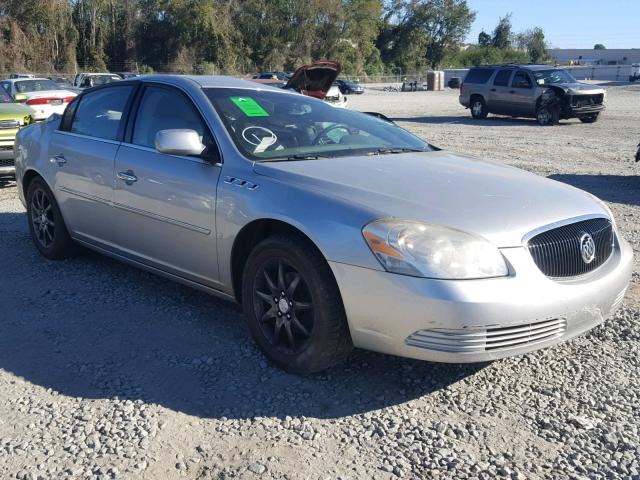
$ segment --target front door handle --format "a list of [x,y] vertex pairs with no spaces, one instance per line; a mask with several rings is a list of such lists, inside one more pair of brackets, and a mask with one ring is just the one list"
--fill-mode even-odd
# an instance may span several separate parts
[[514,94],[517,93],[513,90],[509,91],[510,94]]
[[50,158],[50,161],[52,164],[63,165],[67,163],[67,161],[63,154],[59,154]]
[[491,91],[492,92],[496,92],[496,89],[495,88],[491,88],[490,92]]
[[123,181],[128,185],[130,185],[136,182],[137,182],[138,178],[137,178],[132,170],[128,170],[125,172],[118,172],[117,175],[118,178]]

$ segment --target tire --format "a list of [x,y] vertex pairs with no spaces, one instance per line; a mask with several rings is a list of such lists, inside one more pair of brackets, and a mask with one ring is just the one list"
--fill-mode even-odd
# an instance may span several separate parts
[[590,123],[594,123],[598,120],[599,116],[599,113],[598,113],[590,115],[579,117],[579,120],[583,123],[587,124]]
[[484,119],[488,116],[488,112],[487,108],[486,103],[482,97],[472,97],[470,108],[472,117],[476,119]]
[[74,255],[77,248],[69,234],[54,195],[44,181],[40,178],[35,178],[29,185],[27,191],[27,215],[28,225],[32,240],[35,246],[44,257],[51,260],[61,260]]
[[544,126],[551,126],[559,124],[560,109],[556,106],[540,105],[536,112],[536,120],[539,125]]
[[256,246],[249,256],[243,273],[242,290],[242,303],[248,326],[255,341],[270,361],[286,371],[299,374],[308,374],[324,370],[340,362],[347,357],[353,348],[343,304],[338,287],[329,266],[317,249],[302,238],[279,234],[268,238]]

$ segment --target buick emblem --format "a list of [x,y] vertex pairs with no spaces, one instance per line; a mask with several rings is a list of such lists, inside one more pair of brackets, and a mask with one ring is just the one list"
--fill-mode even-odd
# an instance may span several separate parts
[[580,239],[580,250],[582,258],[585,264],[590,264],[595,258],[596,248],[595,243],[591,235],[585,232]]

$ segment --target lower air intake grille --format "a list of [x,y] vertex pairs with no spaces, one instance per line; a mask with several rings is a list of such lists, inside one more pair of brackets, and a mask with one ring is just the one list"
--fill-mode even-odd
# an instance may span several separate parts
[[490,351],[500,351],[545,342],[562,336],[566,330],[566,319],[551,319],[533,323],[502,327],[494,327],[482,329],[426,329],[418,331],[409,336],[404,342],[408,345],[431,350],[454,353],[480,353]]
[[[563,278],[583,275],[601,266],[611,255],[613,248],[613,230],[610,220],[603,218],[594,218],[545,231],[535,236],[527,242],[528,249],[539,269],[547,276],[554,278]],[[583,249],[588,235],[592,239],[590,255],[583,255]]]
[[14,159],[0,159],[0,167],[13,167],[14,165]]

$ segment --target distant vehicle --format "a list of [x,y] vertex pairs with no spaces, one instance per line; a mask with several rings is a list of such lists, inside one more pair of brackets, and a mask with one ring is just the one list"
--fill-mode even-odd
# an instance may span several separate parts
[[28,79],[35,78],[35,76],[34,74],[24,73],[12,73],[9,78],[12,79]]
[[70,89],[74,89],[75,88],[72,83],[71,81],[64,77],[49,77],[49,79],[56,83],[60,88]]
[[[160,75],[115,83],[84,91],[59,118],[21,130],[16,137],[16,185],[34,247],[45,259],[60,260],[72,254],[76,243],[243,305],[248,330],[270,361],[292,372],[307,374],[323,370],[343,360],[354,347],[423,360],[459,363],[491,361],[546,348],[582,334],[612,317],[622,303],[634,267],[633,249],[619,232],[610,209],[596,197],[568,185],[509,166],[440,150],[393,123],[363,113],[335,108],[317,99],[228,77]],[[54,269],[42,264],[43,280],[55,285]]]
[[631,71],[631,73],[629,77],[629,81],[631,82],[640,81],[640,64],[632,64]]
[[299,67],[288,81],[285,88],[295,90],[302,94],[323,100],[334,106],[342,107],[346,106],[347,100],[340,91],[339,87],[335,83],[341,71],[341,64],[331,61],[317,61],[310,64]]
[[73,84],[73,86],[77,88],[90,88],[94,86],[98,86],[117,81],[121,81],[122,79],[119,75],[111,73],[80,73],[76,75]]
[[605,109],[604,103],[606,91],[598,86],[578,82],[570,73],[565,70],[546,65],[528,65],[508,64],[504,65],[488,65],[471,68],[460,88],[460,103],[471,110],[472,117],[479,119],[486,118],[489,113],[535,118],[540,125],[555,125],[561,119],[577,118],[584,123],[593,123],[597,121],[601,112]]
[[337,84],[339,88],[341,93],[346,95],[351,94],[364,94],[364,88],[356,82],[347,80],[336,80],[336,84]]
[[276,80],[287,81],[291,76],[284,72],[262,72],[254,75],[253,79],[266,80],[271,79]]
[[16,79],[4,80],[0,82],[0,86],[4,87],[12,96],[23,94],[26,98],[25,103],[34,110],[33,118],[37,121],[41,121],[46,119],[54,113],[62,114],[68,105],[78,94],[70,90],[60,88],[54,81],[46,78],[34,78],[32,79]]
[[637,163],[638,162],[640,161],[640,144],[639,144],[637,150],[635,159]]
[[11,175],[15,173],[14,156],[14,147],[15,137],[21,128],[34,122],[33,117],[34,111],[29,107],[18,102],[22,102],[26,100],[25,95],[18,94],[14,97],[8,92],[4,88],[0,87],[0,176]]
[[141,75],[137,73],[125,72],[113,72],[124,80],[132,78],[136,78],[141,76]]

